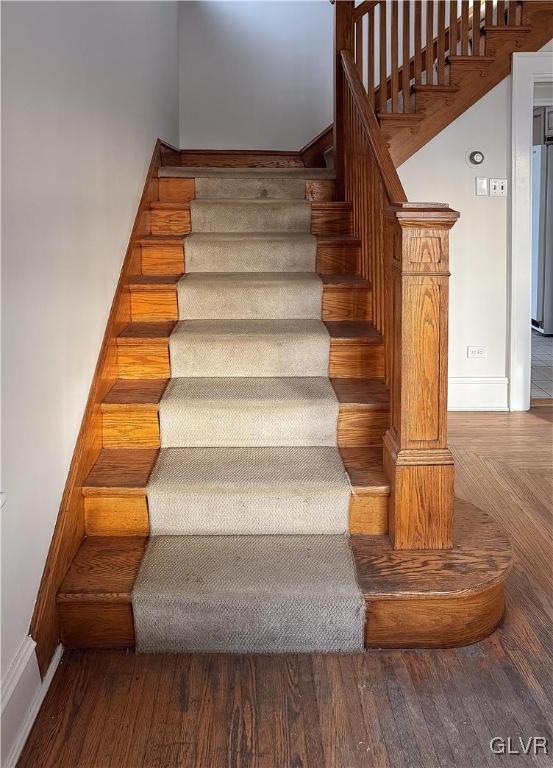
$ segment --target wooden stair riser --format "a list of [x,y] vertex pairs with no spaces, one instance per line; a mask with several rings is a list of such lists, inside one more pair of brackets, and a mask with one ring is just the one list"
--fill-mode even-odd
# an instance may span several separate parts
[[[343,202],[312,202],[312,211],[311,232],[315,235],[350,235],[352,231],[352,213],[350,204]],[[185,235],[191,232],[191,218],[190,209],[184,204],[168,204],[152,204],[150,215],[150,231],[152,235],[166,236],[173,235]]]
[[[159,178],[159,201],[166,202],[185,203],[195,199],[195,179],[191,178],[167,178]],[[305,180],[305,199],[312,201],[335,201],[335,180]]]
[[[160,447],[160,431],[158,411],[158,404],[146,406],[114,405],[104,406],[102,417],[103,421],[103,448],[131,448],[135,449]],[[363,405],[341,404],[338,419],[338,446],[345,447],[379,446],[390,423],[389,410],[374,410]]]
[[[327,321],[366,320],[372,320],[371,290],[366,286],[348,286],[324,285],[322,303],[322,319]],[[158,288],[134,286],[131,292],[131,315],[134,322],[176,321],[179,316],[177,294],[177,288],[176,284]]]
[[501,56],[511,56],[512,52],[525,51],[526,36],[530,30],[522,27],[516,28],[499,28],[495,28],[487,29],[485,33],[485,50],[486,56],[497,58]]
[[87,536],[149,536],[149,521],[146,495],[115,495],[109,496],[84,496],[85,532]]
[[[333,378],[383,378],[385,365],[383,344],[366,343],[350,339],[331,339],[330,348],[329,376]],[[124,379],[151,379],[170,378],[169,348],[167,339],[148,341],[126,341],[118,346],[118,377]]]
[[[346,240],[334,242],[321,240],[317,244],[317,259],[316,272],[322,275],[333,274],[337,275],[352,274],[360,274],[360,249],[358,241],[350,243]],[[147,276],[181,274],[185,272],[186,256],[186,238],[183,244],[168,245],[146,244],[141,244],[141,264],[142,274]]]
[[[85,532],[87,536],[149,536],[149,520],[146,490],[140,489],[141,495],[124,495],[96,496],[88,495],[84,497],[85,519]],[[388,533],[388,494],[362,494],[352,493],[349,508],[349,533],[372,535]]]
[[437,104],[443,107],[448,107],[454,104],[456,99],[456,93],[444,91],[445,92],[417,92],[415,95],[416,108],[418,113],[425,113],[431,109]]

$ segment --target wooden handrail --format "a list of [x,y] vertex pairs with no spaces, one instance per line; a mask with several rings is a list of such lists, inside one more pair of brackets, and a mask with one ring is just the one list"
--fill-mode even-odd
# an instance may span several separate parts
[[366,91],[361,81],[350,51],[342,50],[341,55],[345,75],[349,84],[367,139],[370,144],[391,203],[407,202],[407,198],[385,142],[375,113],[367,99]]
[[[371,284],[371,320],[383,338],[385,353],[384,377],[390,391],[391,425],[383,440],[383,464],[390,483],[389,518],[390,536],[395,549],[446,549],[452,547],[453,495],[453,459],[447,448],[447,327],[448,321],[449,231],[459,215],[446,205],[433,203],[409,203],[385,142],[370,96],[365,90],[354,55],[356,40],[353,2],[344,0],[336,5],[335,74],[335,120],[337,189],[352,206],[352,230],[360,245],[360,272]],[[397,12],[391,16],[397,22]]]

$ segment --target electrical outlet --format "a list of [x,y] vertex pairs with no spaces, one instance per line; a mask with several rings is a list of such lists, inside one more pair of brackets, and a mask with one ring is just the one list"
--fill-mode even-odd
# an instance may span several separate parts
[[487,348],[484,346],[467,346],[467,358],[475,359],[483,359],[487,357]]
[[489,192],[490,196],[496,196],[507,197],[507,179],[498,179],[490,178],[490,190]]

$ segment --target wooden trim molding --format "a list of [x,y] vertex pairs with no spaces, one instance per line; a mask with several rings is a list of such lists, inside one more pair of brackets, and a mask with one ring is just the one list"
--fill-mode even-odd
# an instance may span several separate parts
[[56,595],[70,565],[78,550],[84,536],[85,528],[84,500],[81,490],[82,485],[102,449],[102,423],[101,402],[116,380],[118,370],[116,337],[131,320],[131,303],[128,285],[132,277],[140,273],[140,261],[141,251],[136,242],[150,231],[150,202],[158,200],[158,185],[157,172],[163,161],[162,155],[168,159],[178,150],[158,138],[152,156],[138,210],[123,263],[78,437],[76,443],[32,618],[29,632],[36,643],[36,651],[41,676],[45,674],[59,641],[60,632],[56,602]]

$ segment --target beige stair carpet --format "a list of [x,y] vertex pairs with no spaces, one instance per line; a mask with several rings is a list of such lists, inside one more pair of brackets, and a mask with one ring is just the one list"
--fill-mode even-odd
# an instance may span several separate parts
[[190,205],[192,232],[311,232],[311,203],[304,200],[230,200],[191,200]]
[[191,202],[192,235],[185,241],[186,275],[178,284],[179,319],[169,339],[171,380],[159,405],[161,449],[146,490],[151,535],[132,595],[137,649],[144,652],[349,652],[363,649],[364,601],[356,582],[355,565],[346,535],[351,489],[337,446],[338,402],[328,376],[330,339],[322,318],[322,284],[316,273],[316,240],[311,234],[311,205],[304,200],[306,172],[260,169],[213,169],[196,177],[197,199]]
[[247,178],[241,177],[210,176],[195,178],[195,199],[285,199],[290,200],[294,199],[305,200],[305,179],[299,178],[274,177],[270,178],[260,176]]
[[344,534],[348,527],[348,511],[351,492],[350,483],[336,447],[280,447],[208,448],[162,448],[148,485],[148,505],[152,535],[313,534]]
[[321,317],[322,293],[322,282],[317,275],[306,273],[190,273],[183,276],[178,284],[178,302],[180,319],[316,319]]
[[236,652],[240,653],[357,652],[363,649],[364,601],[358,586],[351,552],[345,536],[161,536],[150,539],[132,594],[132,602],[136,628],[136,645],[139,652]]
[[320,320],[308,319],[304,320],[188,320],[178,322],[169,338],[171,377],[239,377],[328,376],[330,340],[325,324]]
[[283,178],[299,178],[307,180],[335,179],[335,171],[329,168],[285,167],[244,167],[186,166],[161,166],[158,171],[158,177],[193,178],[206,178],[213,177],[240,178],[244,179],[253,178],[266,178],[270,179]]
[[335,446],[337,441],[337,424],[339,405],[329,378],[316,377],[252,378],[187,378],[173,378],[164,392],[159,408],[161,447],[203,446]]
[[316,267],[316,254],[317,246],[316,237],[307,233],[193,233],[186,238],[185,245],[187,271],[192,273],[203,272],[253,273],[258,272],[314,272]]

